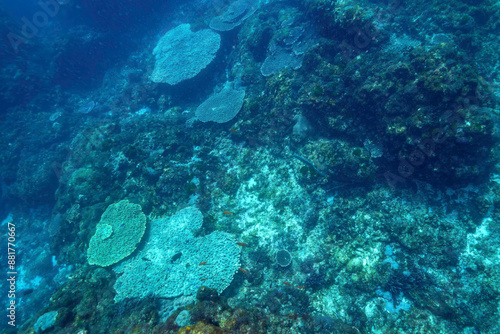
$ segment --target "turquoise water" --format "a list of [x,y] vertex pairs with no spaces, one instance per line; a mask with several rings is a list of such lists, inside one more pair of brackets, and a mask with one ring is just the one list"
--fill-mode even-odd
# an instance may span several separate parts
[[0,5],[0,220],[5,278],[0,284],[4,313],[1,331],[7,333],[462,333],[499,333],[500,272],[498,247],[500,239],[499,115],[500,75],[498,62],[500,5],[495,1],[397,1],[312,0],[162,1],[158,0],[46,1]]

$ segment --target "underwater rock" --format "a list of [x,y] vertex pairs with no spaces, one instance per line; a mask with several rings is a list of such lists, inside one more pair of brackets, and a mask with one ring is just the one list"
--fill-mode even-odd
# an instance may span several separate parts
[[[55,153],[45,150],[41,150],[36,154],[29,154],[23,155],[23,157],[19,163],[16,177],[16,181],[9,190],[2,196],[12,195],[28,203],[37,203],[50,202],[57,186],[57,177],[50,163],[46,161],[54,161],[56,157]],[[4,190],[7,191],[6,187]]]
[[46,313],[39,317],[37,321],[34,326],[35,332],[35,333],[39,333],[44,331],[52,327],[56,321],[57,315],[58,317],[58,312],[56,311],[52,311]]
[[191,316],[189,311],[187,310],[182,310],[176,318],[175,323],[180,327],[182,327],[190,325],[191,321]]
[[306,117],[302,115],[299,115],[295,117],[296,123],[293,127],[293,135],[303,138],[305,137],[307,133],[309,133],[312,129],[310,122],[308,121]]

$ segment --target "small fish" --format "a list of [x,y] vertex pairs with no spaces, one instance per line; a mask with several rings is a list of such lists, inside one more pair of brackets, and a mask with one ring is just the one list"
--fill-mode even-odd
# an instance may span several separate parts
[[172,257],[170,261],[171,263],[174,262],[182,256],[182,252],[180,252],[178,253],[173,256]]
[[223,211],[223,214],[227,215],[232,214],[234,213],[230,211]]
[[302,289],[306,288],[304,287],[306,286],[297,286],[297,288]]
[[34,289],[30,288],[26,288],[28,289],[24,289],[20,290],[20,295],[22,296],[26,296],[31,294],[32,292],[33,294]]
[[203,261],[205,262],[202,262],[198,265],[201,265],[199,266],[207,264],[207,261]]
[[236,134],[239,132],[235,129],[233,128],[232,127],[229,131]]
[[239,268],[240,271],[246,274],[247,274],[249,273],[245,270],[241,268]]
[[237,245],[242,246],[243,246],[247,247],[248,245],[248,244],[241,242],[237,242]]
[[201,279],[201,281],[204,281],[208,279],[209,278],[205,278]]
[[292,284],[288,282],[284,282],[284,284],[290,286],[294,286]]

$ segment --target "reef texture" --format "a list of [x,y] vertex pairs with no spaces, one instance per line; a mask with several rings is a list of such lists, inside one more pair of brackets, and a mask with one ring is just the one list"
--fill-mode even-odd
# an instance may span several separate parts
[[[22,233],[24,304],[18,311],[32,312],[18,332],[33,333],[37,318],[49,312],[57,312],[51,333],[352,333],[375,334],[416,333],[445,334],[500,333],[500,262],[497,251],[500,238],[500,65],[500,5],[494,0],[367,1],[337,0],[260,1],[253,16],[246,2],[233,3],[231,12],[219,1],[161,2],[168,10],[148,0],[150,24],[141,25],[128,7],[118,12],[118,0],[110,0],[105,8],[85,8],[98,23],[73,27],[60,38],[52,38],[51,29],[19,47],[19,55],[0,58],[0,94],[7,112],[0,114],[0,210],[11,211],[14,221],[37,234]],[[132,256],[112,268],[89,265],[86,250],[111,241],[127,225],[97,224],[108,206],[123,200],[139,204],[152,225]],[[238,94],[203,105],[228,82]],[[229,30],[219,33],[206,31],[209,21],[221,15]],[[60,14],[71,23],[81,11],[74,1]],[[169,22],[191,22],[173,29],[153,53]],[[286,249],[291,263],[283,267],[276,255]],[[212,109],[230,105],[228,116],[214,116]],[[136,240],[126,245],[127,255],[138,245]],[[131,29],[124,31],[123,16],[130,19]],[[175,56],[167,43],[178,43]],[[107,21],[117,26],[100,30]],[[157,80],[150,80],[158,64]],[[112,256],[101,252],[98,260]],[[105,265],[121,260],[119,255]]]

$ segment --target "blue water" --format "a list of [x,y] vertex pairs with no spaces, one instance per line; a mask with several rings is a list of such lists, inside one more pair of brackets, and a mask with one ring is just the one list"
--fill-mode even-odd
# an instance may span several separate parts
[[0,259],[5,279],[0,281],[3,310],[1,328],[4,333],[404,333],[500,333],[499,170],[500,30],[498,1],[443,1],[265,0],[107,1],[35,0],[0,3]]
[[7,1],[2,1],[0,4],[8,15],[15,20],[19,20],[23,17],[31,18],[36,11],[40,10],[40,6],[38,5],[37,1],[33,0],[26,0],[17,2]]

